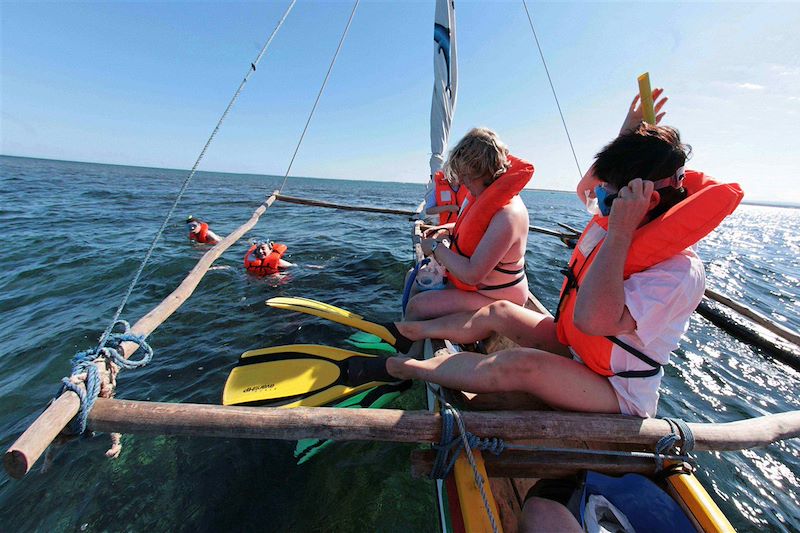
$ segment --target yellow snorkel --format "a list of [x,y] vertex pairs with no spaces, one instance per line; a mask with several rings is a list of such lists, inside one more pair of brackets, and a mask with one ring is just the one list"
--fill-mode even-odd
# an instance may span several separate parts
[[656,124],[656,119],[649,75],[648,71],[638,77],[638,81],[640,98],[643,114],[643,120],[649,124],[654,125]]

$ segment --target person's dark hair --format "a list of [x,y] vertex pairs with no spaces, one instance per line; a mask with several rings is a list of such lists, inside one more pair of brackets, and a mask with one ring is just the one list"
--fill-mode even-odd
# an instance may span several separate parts
[[[602,149],[596,156],[594,167],[596,176],[601,180],[619,189],[626,186],[632,179],[640,178],[644,180],[655,181],[672,176],[676,170],[684,165],[691,152],[691,146],[682,143],[678,130],[668,126],[655,126],[643,122],[635,130],[621,135]],[[687,197],[685,189],[664,188],[658,191],[661,198],[659,203],[649,214],[651,218],[657,217]]]

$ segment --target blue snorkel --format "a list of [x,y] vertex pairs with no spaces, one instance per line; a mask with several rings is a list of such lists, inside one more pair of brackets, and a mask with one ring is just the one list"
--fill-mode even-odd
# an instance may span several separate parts
[[[618,192],[611,193],[606,189],[604,185],[598,185],[594,190],[598,205],[601,215],[606,217],[610,214],[612,203],[618,196]],[[682,186],[685,173],[684,166],[680,166],[672,176],[654,181],[654,191],[666,188],[673,188],[678,189]]]
[[610,215],[611,205],[618,195],[618,193],[609,193],[603,185],[598,185],[594,190],[597,201],[598,207],[602,216],[606,217]]

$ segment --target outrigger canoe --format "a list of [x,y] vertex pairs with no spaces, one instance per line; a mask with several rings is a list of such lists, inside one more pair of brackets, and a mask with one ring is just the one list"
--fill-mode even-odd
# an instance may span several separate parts
[[[580,450],[609,450],[608,458],[621,457],[618,452],[654,452],[634,445],[534,439],[519,443],[539,448],[541,452],[526,456],[509,449],[499,456],[473,451],[477,470],[488,483],[484,483],[484,491],[493,515],[496,529],[508,532],[517,532],[522,508],[528,491],[541,479],[559,479],[579,475],[585,466]],[[440,527],[446,533],[493,531],[492,522],[467,457],[463,452],[458,458],[451,473],[445,479],[436,481],[436,496]],[[666,477],[657,475],[655,460],[647,477],[663,489],[665,494],[679,505],[694,530],[705,532],[734,531],[733,527],[694,474],[692,468],[673,468],[674,473]],[[448,402],[466,410],[496,411],[549,411],[548,407],[532,395],[522,394],[476,394],[443,389],[442,393]],[[619,478],[626,473],[644,474],[640,461],[627,473],[625,460],[616,461],[612,459],[604,472]],[[487,354],[516,346],[510,339],[496,335],[483,343],[483,349]],[[424,357],[429,358],[448,352],[445,340],[429,339],[425,343]],[[431,464],[431,451],[416,451],[411,465],[419,465],[419,475]],[[423,259],[419,244],[421,237],[421,221],[415,221],[412,238],[417,263]],[[548,310],[531,294],[525,307],[544,313]],[[428,390],[428,408],[434,412],[439,410],[439,398]],[[653,509],[653,523],[659,519],[657,510]],[[630,418],[623,415],[604,415],[612,418],[619,417]],[[570,454],[569,449],[576,450],[576,455]]]

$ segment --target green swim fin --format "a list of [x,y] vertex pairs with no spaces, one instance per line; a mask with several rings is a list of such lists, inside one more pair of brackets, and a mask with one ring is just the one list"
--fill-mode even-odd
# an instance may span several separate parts
[[322,406],[358,393],[384,383],[395,383],[399,381],[385,373],[385,359],[380,357],[342,349],[319,345],[297,344],[243,352],[238,364],[229,375],[224,388],[222,400],[223,405],[262,405],[287,408],[303,406]]
[[[411,387],[411,381],[403,381],[396,383],[387,383],[359,393],[341,402],[334,404],[333,407],[342,408],[382,408],[388,405]],[[331,440],[309,439],[302,439],[297,442],[294,454],[298,460],[296,464],[303,464],[336,441]]]
[[343,341],[363,352],[378,355],[389,355],[389,356],[397,354],[397,350],[392,346],[384,342],[377,336],[367,333],[358,331]]
[[350,336],[347,340],[360,343],[381,343],[381,338],[375,335],[360,331],[357,331]]
[[266,305],[276,308],[288,310],[312,315],[355,328],[374,335],[394,346],[397,341],[396,337],[383,325],[367,321],[361,316],[333,306],[312,300],[292,298],[293,302],[287,302],[285,298],[273,298],[266,301]]
[[368,343],[353,341],[346,338],[345,342],[359,350],[368,353],[376,355],[383,355],[390,356],[395,355],[398,353],[396,349],[390,345],[384,342],[374,343]]

